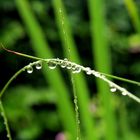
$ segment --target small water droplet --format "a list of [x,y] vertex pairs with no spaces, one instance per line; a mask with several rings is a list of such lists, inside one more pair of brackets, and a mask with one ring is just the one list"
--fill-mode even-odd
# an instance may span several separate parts
[[85,69],[87,75],[93,74],[92,73],[92,72],[90,68],[91,67],[86,67],[86,71]]
[[66,58],[61,62],[60,66],[63,68],[65,68],[66,67],[68,63],[68,59]]
[[51,69],[55,69],[57,65],[56,62],[50,61],[48,63],[48,67]]
[[77,104],[77,99],[74,99],[74,103]]
[[33,70],[32,66],[28,65],[27,68],[27,73],[31,74],[33,71]]
[[72,64],[71,63],[67,63],[67,67],[66,65],[67,69],[71,69],[72,68]]
[[95,72],[94,74],[96,77],[100,77],[100,73],[99,72]]
[[123,90],[122,95],[126,96],[128,94],[126,93],[128,92],[124,91]]
[[37,61],[35,65],[36,69],[38,69],[38,70],[42,68],[42,63],[43,62],[39,61],[38,62]]
[[72,73],[77,73],[81,72],[81,68],[77,66],[74,68],[73,69]]
[[117,89],[115,87],[111,87],[110,90],[112,92],[116,92]]

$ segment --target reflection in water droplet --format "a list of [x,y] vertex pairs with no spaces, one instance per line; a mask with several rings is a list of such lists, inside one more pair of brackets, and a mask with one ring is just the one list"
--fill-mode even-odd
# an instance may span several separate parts
[[57,65],[56,62],[50,61],[48,63],[48,67],[51,69],[55,69]]
[[42,63],[43,62],[39,61],[38,62],[37,61],[35,65],[36,69],[38,69],[38,70],[42,68]]
[[112,92],[116,92],[117,89],[115,87],[111,87],[110,90]]
[[28,65],[27,68],[27,73],[31,74],[33,71],[33,70],[32,66]]

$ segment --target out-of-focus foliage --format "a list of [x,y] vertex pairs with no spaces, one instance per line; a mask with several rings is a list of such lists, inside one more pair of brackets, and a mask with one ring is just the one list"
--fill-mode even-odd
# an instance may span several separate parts
[[[36,73],[35,74],[29,75],[24,74],[19,76],[4,95],[3,99],[4,105],[14,140],[26,140],[45,139],[49,140],[54,139],[57,134],[62,131],[65,131],[62,126],[56,105],[58,101],[57,94],[54,90],[49,87],[48,81],[46,82],[42,75],[43,74]],[[140,81],[140,61],[139,63],[140,55],[140,34],[136,31],[125,4],[123,0],[105,0],[106,20],[107,24],[106,35],[109,41],[109,46],[111,50],[111,54],[113,74],[133,80]],[[1,20],[0,25],[0,40],[7,48],[29,54],[34,55],[34,51],[31,46],[31,40],[28,35],[27,30],[18,12],[15,1],[7,0],[0,0],[0,16]],[[72,30],[73,35],[83,65],[93,67],[91,48],[90,21],[88,10],[88,5],[86,0],[63,0],[68,16],[69,23]],[[140,128],[139,123],[140,114],[139,105],[130,99],[117,95],[119,96],[115,96],[115,100],[114,104],[118,123],[116,127],[118,131],[118,138],[124,140],[138,140],[140,136]],[[57,57],[63,58],[64,56],[61,45],[61,42],[54,14],[52,2],[51,0],[31,0],[29,2],[38,22],[43,30],[45,37],[54,53]],[[13,56],[13,54],[9,54],[0,49],[0,90],[7,81],[17,70],[30,62],[25,58],[19,58],[19,56]],[[104,125],[101,118],[104,111],[97,98],[93,98],[98,94],[94,78],[86,77],[86,81],[88,85],[93,101],[91,101],[91,111],[98,125],[97,127],[97,136],[100,138],[104,137]],[[139,93],[140,87],[122,82],[115,81],[129,90],[133,93],[140,97]],[[0,139],[6,140],[6,134],[4,125],[0,125]],[[66,83],[67,83],[69,91],[71,91],[71,87],[68,81],[69,79],[66,73],[62,71]],[[140,0],[135,1],[138,11],[140,17]],[[4,124],[2,119],[0,116],[0,124]]]

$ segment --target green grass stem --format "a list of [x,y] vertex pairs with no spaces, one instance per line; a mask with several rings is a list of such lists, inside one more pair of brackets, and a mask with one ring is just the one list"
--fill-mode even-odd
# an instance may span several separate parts
[[[66,13],[66,9],[65,8],[62,0],[54,0],[53,3],[56,19],[59,30],[62,43],[63,49],[65,56],[66,57],[70,59],[70,61],[75,61],[73,62],[81,63],[81,62],[73,37],[69,22],[68,17]],[[84,127],[84,132],[86,136],[86,139],[91,140],[96,140],[94,124],[94,121],[89,111],[89,91],[86,84],[85,79],[82,73],[77,75],[73,75],[76,91],[78,99],[79,106],[80,112],[80,116],[82,123]]]

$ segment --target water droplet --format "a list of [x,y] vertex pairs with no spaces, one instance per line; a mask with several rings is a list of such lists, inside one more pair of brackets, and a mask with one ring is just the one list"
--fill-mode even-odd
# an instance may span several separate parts
[[111,87],[110,90],[112,92],[116,92],[117,89],[115,87]]
[[86,71],[85,69],[87,75],[93,74],[92,73],[92,72],[90,68],[91,67],[86,67]]
[[100,73],[99,72],[95,72],[94,74],[96,77],[100,77]]
[[77,99],[74,99],[74,103],[77,104]]
[[38,62],[37,61],[35,65],[36,69],[38,69],[38,70],[42,68],[42,63],[43,62],[39,61]]
[[63,68],[65,68],[66,67],[68,63],[68,59],[66,58],[61,62],[60,66]]
[[57,65],[56,62],[52,61],[49,61],[48,63],[48,67],[51,69],[55,69]]
[[72,73],[77,73],[81,72],[81,68],[77,66],[73,69]]
[[71,69],[72,68],[72,64],[71,63],[67,63],[67,67],[66,65],[67,69]]
[[31,74],[33,71],[33,70],[32,66],[28,65],[27,68],[27,73]]
[[128,92],[124,91],[123,90],[122,95],[126,96],[128,94],[126,93]]

